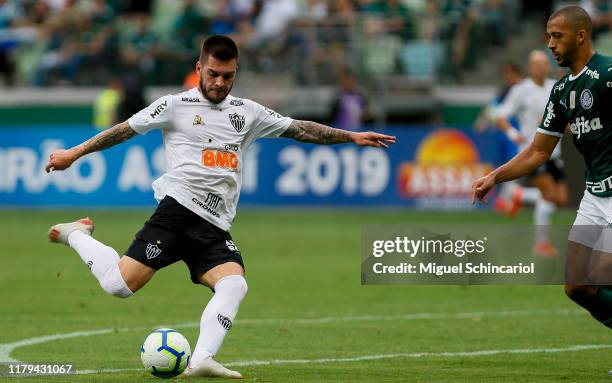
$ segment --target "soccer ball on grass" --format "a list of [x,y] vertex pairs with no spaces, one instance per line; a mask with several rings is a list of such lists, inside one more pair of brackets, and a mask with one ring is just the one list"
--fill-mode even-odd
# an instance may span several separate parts
[[183,372],[187,366],[191,355],[191,350],[187,339],[181,334],[175,330],[167,328],[162,328],[152,331],[146,338],[141,348],[141,358],[144,368],[156,377],[169,378],[176,376]]

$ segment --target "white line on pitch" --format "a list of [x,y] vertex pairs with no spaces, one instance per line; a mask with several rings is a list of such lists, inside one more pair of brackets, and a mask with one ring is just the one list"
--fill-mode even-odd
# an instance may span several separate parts
[[114,332],[115,330],[111,328],[103,329],[87,331],[82,331],[60,334],[50,335],[30,338],[11,343],[0,344],[0,362],[19,362],[19,361],[10,357],[10,353],[14,350],[21,347],[29,346],[56,340],[60,340],[72,338],[108,334]]
[[[240,319],[235,320],[236,325],[255,325],[296,324],[319,324],[339,322],[374,321],[403,321],[430,319],[459,319],[489,317],[517,317],[535,315],[562,315],[583,314],[585,310],[570,309],[572,310],[527,310],[505,311],[483,312],[443,313],[420,313],[400,315],[372,315],[350,316],[335,317],[305,318],[283,319],[282,318]],[[199,327],[200,322],[190,322],[171,326],[169,326],[175,328],[184,328]]]
[[[307,364],[342,363],[368,361],[386,359],[439,357],[443,358],[491,356],[503,354],[525,354],[575,352],[604,349],[608,349],[612,348],[612,344],[602,344],[600,345],[576,345],[556,348],[516,349],[481,350],[473,351],[451,352],[429,352],[407,353],[379,354],[340,358],[302,359],[284,359],[262,360],[239,361],[224,363],[225,366],[232,367],[246,367],[268,365]],[[112,373],[116,372],[143,371],[143,369],[101,369],[99,370],[78,370],[77,374]]]
[[[560,315],[583,314],[584,310],[518,310],[513,311],[470,312],[458,313],[420,313],[401,315],[389,315],[385,316],[377,315],[348,316],[334,317],[284,319],[280,318],[242,319],[236,319],[236,325],[264,325],[287,324],[321,324],[339,322],[378,321],[392,321],[434,319],[457,319],[489,317],[516,317],[538,315]],[[34,345],[56,340],[107,334],[115,332],[125,332],[139,330],[147,330],[159,327],[186,328],[199,328],[200,322],[189,322],[180,324],[136,327],[132,328],[110,328],[87,331],[80,331],[62,334],[57,334],[30,338],[10,343],[0,344],[0,362],[18,362],[18,360],[11,358],[10,354],[17,348]]]

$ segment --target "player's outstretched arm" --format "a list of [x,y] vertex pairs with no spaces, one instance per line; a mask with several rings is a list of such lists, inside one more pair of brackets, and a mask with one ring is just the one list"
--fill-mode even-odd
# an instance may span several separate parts
[[106,149],[125,141],[137,134],[129,125],[127,121],[118,124],[107,130],[100,133],[79,145],[67,150],[62,149],[56,150],[51,154],[48,162],[45,168],[46,172],[57,170],[64,170],[71,166],[71,164],[79,158],[90,153]]
[[491,189],[497,184],[522,177],[531,173],[548,160],[559,140],[558,137],[537,132],[535,136],[534,141],[527,147],[506,163],[485,176],[474,181],[472,188],[472,202],[473,204],[478,200],[486,202],[486,196]]
[[281,137],[291,138],[298,141],[303,142],[322,144],[329,145],[327,144],[347,143],[352,142],[361,146],[383,147],[387,149],[388,145],[396,143],[396,137],[373,132],[352,132],[340,129],[336,129],[325,125],[309,121],[299,120],[294,120],[283,134],[281,134]]

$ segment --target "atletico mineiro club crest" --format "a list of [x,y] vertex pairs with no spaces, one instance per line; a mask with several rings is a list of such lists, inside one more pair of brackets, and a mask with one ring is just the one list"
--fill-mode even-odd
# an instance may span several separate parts
[[229,119],[231,123],[235,130],[239,133],[244,129],[245,123],[245,117],[236,113],[234,113],[229,115]]
[[162,251],[162,250],[156,245],[162,243],[159,241],[157,241],[157,244],[153,244],[149,243],[147,245],[146,251],[146,255],[147,259],[152,259],[160,255]]

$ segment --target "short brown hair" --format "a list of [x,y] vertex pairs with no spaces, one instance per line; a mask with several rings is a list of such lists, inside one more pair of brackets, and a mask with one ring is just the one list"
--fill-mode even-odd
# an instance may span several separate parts
[[560,16],[564,17],[566,22],[576,31],[583,29],[589,34],[591,34],[593,28],[592,21],[589,15],[583,8],[579,6],[571,5],[572,6],[567,6],[560,9],[555,12],[550,16],[549,21]]
[[205,62],[210,55],[221,61],[229,61],[233,59],[238,60],[239,52],[237,45],[231,38],[223,35],[214,35],[207,38],[203,43],[199,59],[201,62]]

